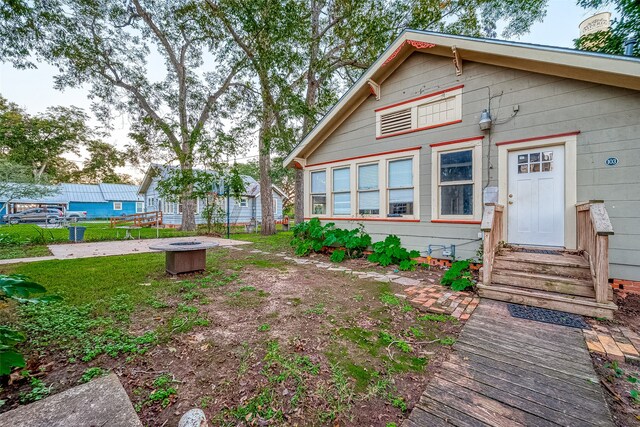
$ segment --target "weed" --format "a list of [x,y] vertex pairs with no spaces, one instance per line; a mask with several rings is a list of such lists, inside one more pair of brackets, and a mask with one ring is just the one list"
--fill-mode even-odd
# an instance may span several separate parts
[[414,270],[418,262],[412,259],[420,256],[419,251],[409,251],[401,246],[401,239],[395,235],[388,235],[384,241],[377,242],[373,246],[373,253],[367,258],[371,262],[377,263],[382,266],[387,266],[391,264],[397,264],[399,270],[407,271],[410,270]]
[[631,398],[632,398],[634,404],[640,404],[640,393],[635,389],[631,389],[629,393]]
[[412,349],[409,344],[405,341],[401,339],[395,337],[385,331],[381,331],[378,336],[380,341],[383,345],[390,346],[394,346],[403,352],[408,353],[412,351]]
[[105,370],[99,367],[93,367],[86,370],[85,370],[79,381],[80,383],[84,383],[88,382],[94,378],[102,376],[107,373],[106,372]]
[[605,364],[604,366],[605,368],[609,368],[613,371],[615,378],[620,378],[624,375],[624,371],[621,367],[620,369],[618,362],[614,360],[614,361]]
[[154,389],[149,395],[148,400],[144,403],[149,404],[159,403],[162,408],[166,408],[171,402],[171,397],[177,395],[177,390],[170,385],[174,382],[172,377],[167,374],[163,374],[155,379],[152,384]]
[[206,409],[207,408],[209,404],[213,399],[211,396],[203,396],[200,400],[200,406],[202,409]]
[[425,314],[427,315],[419,316],[416,320],[423,321],[439,322],[441,323],[452,322],[457,323],[458,319],[452,316],[443,314]]
[[413,307],[409,304],[405,302],[402,306],[402,312],[406,313],[409,312],[413,311]]
[[153,298],[151,298],[147,300],[147,304],[153,308],[155,309],[159,309],[168,308],[169,306],[168,304],[163,301]]
[[331,364],[331,381],[328,389],[320,388],[319,395],[326,401],[329,406],[327,410],[320,413],[319,417],[321,422],[325,423],[329,421],[333,421],[342,413],[349,411],[352,404],[354,391],[347,378],[343,369],[339,365]]
[[443,285],[450,286],[453,291],[461,291],[474,286],[472,275],[469,268],[471,263],[467,260],[457,261],[453,262],[450,268],[443,276],[440,282]]
[[303,312],[307,315],[312,314],[320,315],[325,313],[325,311],[324,304],[320,303],[318,303],[312,308],[306,310]]
[[417,339],[421,339],[425,337],[425,333],[419,328],[415,326],[411,326],[413,327],[410,327],[408,333]]
[[450,346],[451,346],[456,342],[455,338],[451,337],[444,337],[439,340],[439,343],[443,345]]
[[253,286],[243,286],[239,288],[240,293],[241,292],[252,292],[256,291],[256,288]]
[[258,327],[258,331],[261,332],[266,332],[270,330],[270,325],[266,323],[264,324],[263,324]]
[[355,301],[360,302],[362,301],[364,297],[361,295],[356,295],[353,297]]
[[41,380],[32,376],[30,380],[30,384],[31,390],[28,392],[21,392],[19,396],[20,403],[24,404],[37,401],[42,399],[48,396],[51,391],[52,385],[48,386]]
[[384,304],[391,306],[397,306],[401,304],[401,302],[400,298],[389,292],[384,292],[380,297],[380,301]]
[[182,295],[182,299],[185,301],[191,301],[199,297],[200,295],[200,293],[195,291],[192,291],[185,293]]

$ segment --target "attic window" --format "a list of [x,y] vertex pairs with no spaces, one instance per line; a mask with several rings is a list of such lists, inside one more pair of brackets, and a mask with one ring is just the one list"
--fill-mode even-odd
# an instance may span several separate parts
[[380,120],[380,135],[386,135],[408,130],[412,129],[411,117],[412,119],[411,109],[409,108],[403,110],[381,115]]
[[380,108],[376,110],[376,138],[383,138],[458,123],[462,121],[462,86],[458,86],[425,95],[395,104]]

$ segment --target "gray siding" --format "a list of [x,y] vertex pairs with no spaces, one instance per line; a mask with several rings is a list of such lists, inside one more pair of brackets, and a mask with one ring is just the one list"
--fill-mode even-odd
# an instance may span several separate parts
[[[425,252],[428,244],[457,244],[457,257],[473,257],[478,246],[479,225],[467,225],[431,223],[431,150],[428,144],[481,135],[478,124],[481,111],[488,107],[489,94],[495,97],[491,104],[494,126],[489,137],[484,139],[483,154],[483,185],[497,185],[497,142],[578,131],[578,201],[604,199],[616,233],[610,240],[611,277],[640,280],[640,94],[636,91],[477,63],[465,62],[463,76],[456,77],[450,59],[414,52],[382,85],[382,99],[377,101],[370,95],[306,161],[311,164],[400,149],[421,146],[420,159],[420,223],[402,223],[366,222],[366,227],[375,239],[382,239],[390,231],[399,235],[407,246]],[[453,125],[376,140],[374,109],[464,83],[462,99],[463,122]],[[617,167],[605,167],[604,160],[613,156],[621,160]],[[519,113],[510,120],[514,105],[519,105]],[[338,221],[342,227],[356,222]]]

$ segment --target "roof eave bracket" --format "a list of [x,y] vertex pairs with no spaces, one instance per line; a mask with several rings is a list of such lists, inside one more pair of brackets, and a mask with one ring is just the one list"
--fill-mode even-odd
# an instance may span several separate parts
[[367,80],[371,94],[375,96],[377,101],[381,99],[381,86],[375,82],[371,79]]
[[450,48],[452,49],[453,57],[453,62],[455,70],[456,76],[461,76],[463,72],[462,63],[462,61],[459,53],[455,45]]

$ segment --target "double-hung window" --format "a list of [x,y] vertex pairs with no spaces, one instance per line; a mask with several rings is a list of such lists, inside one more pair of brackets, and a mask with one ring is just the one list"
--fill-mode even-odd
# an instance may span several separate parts
[[379,215],[380,211],[380,196],[378,170],[378,163],[371,164],[359,165],[357,178],[358,186],[358,215]]
[[122,202],[113,202],[113,210],[118,211],[122,210]]
[[333,215],[351,215],[350,172],[350,167],[344,167],[342,168],[337,168],[332,170],[332,195]]
[[413,165],[413,158],[394,160],[388,162],[387,188],[388,196],[388,216],[393,217],[409,215],[413,215],[414,207]]
[[322,215],[326,214],[326,170],[311,172],[311,213],[314,215]]
[[434,196],[432,201],[433,205],[432,216],[434,220],[479,220],[481,213],[481,188],[482,138],[476,140],[454,145],[432,146],[433,152],[432,158],[434,171],[432,175],[433,185],[432,191]]

